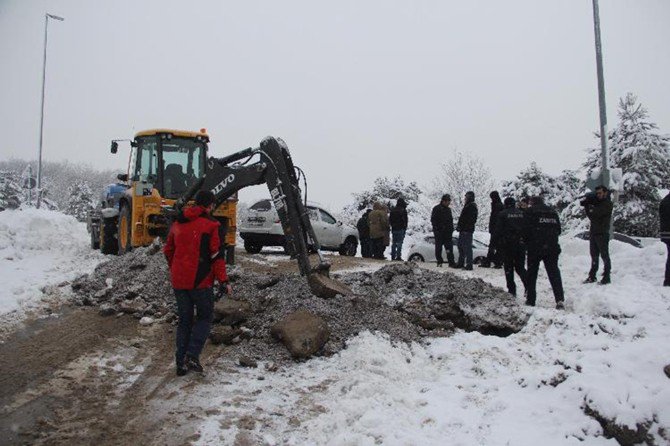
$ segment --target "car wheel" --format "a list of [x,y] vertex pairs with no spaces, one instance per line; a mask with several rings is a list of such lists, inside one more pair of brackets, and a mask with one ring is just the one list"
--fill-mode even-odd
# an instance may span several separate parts
[[253,254],[257,254],[261,252],[263,247],[262,245],[259,245],[249,242],[244,241],[244,249],[245,249],[247,253]]
[[416,253],[409,255],[408,261],[413,262],[425,262],[425,261],[424,257],[420,254]]
[[358,243],[355,237],[348,237],[345,241],[340,247],[339,254],[345,256],[355,256],[358,248]]

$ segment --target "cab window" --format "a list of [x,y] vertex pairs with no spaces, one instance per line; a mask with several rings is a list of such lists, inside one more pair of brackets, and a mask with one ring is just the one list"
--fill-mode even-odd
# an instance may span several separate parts
[[333,217],[328,213],[321,209],[319,209],[319,212],[321,216],[321,218],[325,223],[332,224],[336,224],[336,219]]
[[136,163],[135,170],[133,174],[133,179],[137,181],[146,181],[152,183],[156,182],[158,178],[158,141],[156,137],[146,137],[138,140],[138,146],[136,154]]
[[164,188],[163,195],[168,198],[177,198],[183,195],[203,174],[204,160],[204,146],[201,142],[185,138],[172,138],[162,140],[162,148],[164,171]]

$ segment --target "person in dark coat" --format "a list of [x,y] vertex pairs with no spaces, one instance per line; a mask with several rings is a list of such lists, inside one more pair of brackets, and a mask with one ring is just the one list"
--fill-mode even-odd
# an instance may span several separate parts
[[370,235],[369,223],[368,219],[369,213],[373,210],[367,209],[363,214],[358,221],[356,226],[358,231],[361,248],[361,253],[362,257],[367,258],[372,258],[372,251]]
[[495,227],[499,253],[502,257],[508,292],[516,297],[517,290],[514,276],[515,270],[523,284],[525,290],[527,287],[527,272],[525,267],[526,251],[525,243],[523,237],[525,218],[525,212],[521,209],[517,208],[515,200],[511,197],[507,197],[504,202],[504,208],[498,215]]
[[473,269],[473,254],[472,241],[478,215],[478,210],[475,201],[475,193],[469,190],[465,195],[465,203],[458,220],[457,227],[457,231],[459,231],[458,243],[459,257],[456,267],[471,270]]
[[403,198],[399,198],[397,201],[396,206],[391,209],[389,217],[389,223],[391,227],[392,240],[391,253],[392,260],[402,261],[402,247],[408,225],[407,204]]
[[554,294],[557,309],[564,309],[564,293],[561,275],[558,262],[561,251],[559,240],[561,229],[559,217],[556,211],[545,204],[542,197],[531,197],[530,206],[525,213],[524,238],[526,243],[528,258],[527,298],[526,305],[535,306],[536,300],[536,285],[540,263],[543,262]]
[[589,195],[581,203],[585,208],[586,214],[590,221],[590,229],[589,233],[590,241],[591,268],[587,278],[583,283],[593,283],[597,281],[596,276],[599,266],[599,258],[602,257],[604,266],[604,271],[600,284],[605,285],[611,283],[611,262],[609,252],[610,227],[613,208],[613,204],[609,197],[609,191],[605,186],[599,185],[595,191],[595,195]]
[[479,265],[482,267],[491,267],[492,265],[497,268],[501,268],[501,258],[498,252],[498,242],[496,234],[496,227],[498,214],[503,210],[503,203],[497,190],[490,193],[491,203],[491,211],[489,221],[489,228],[490,238],[489,247],[486,259]]
[[386,246],[385,240],[387,239],[390,227],[389,225],[388,214],[386,210],[386,206],[376,201],[373,205],[373,209],[368,218],[372,251],[372,256],[376,259],[385,260],[384,254]]
[[443,246],[446,251],[448,264],[451,268],[456,266],[453,251],[453,242],[452,240],[454,228],[452,212],[450,207],[451,197],[448,193],[441,197],[441,202],[432,209],[431,218],[432,228],[435,240],[435,255],[437,262],[437,266],[441,267],[444,261],[442,254]]
[[668,193],[662,200],[659,207],[660,229],[660,238],[666,245],[668,253],[666,260],[665,277],[663,285],[666,286],[670,286],[670,193]]

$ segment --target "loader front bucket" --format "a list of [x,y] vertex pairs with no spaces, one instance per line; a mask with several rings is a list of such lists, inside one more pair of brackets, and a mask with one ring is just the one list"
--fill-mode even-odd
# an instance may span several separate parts
[[313,294],[318,297],[328,299],[333,298],[337,295],[349,296],[353,295],[353,291],[346,285],[329,277],[327,271],[317,270],[310,273],[307,278],[309,286]]

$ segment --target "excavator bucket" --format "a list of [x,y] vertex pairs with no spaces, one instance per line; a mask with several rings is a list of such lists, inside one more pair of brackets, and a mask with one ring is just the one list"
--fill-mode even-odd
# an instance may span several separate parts
[[308,283],[312,293],[318,297],[328,299],[333,298],[337,295],[349,296],[353,295],[353,291],[349,287],[344,284],[329,277],[327,271],[319,270],[311,272],[307,277]]

